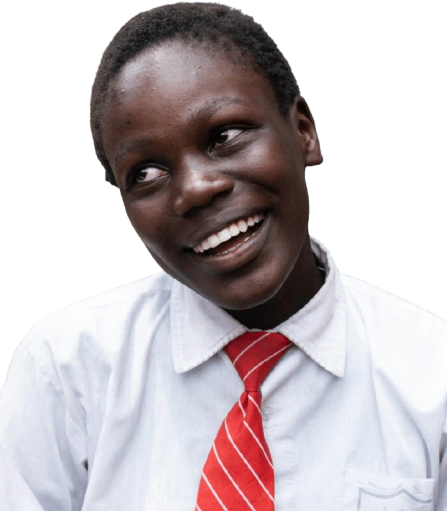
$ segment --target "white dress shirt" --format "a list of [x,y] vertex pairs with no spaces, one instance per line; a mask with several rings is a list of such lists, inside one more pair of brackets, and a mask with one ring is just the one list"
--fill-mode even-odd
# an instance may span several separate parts
[[[243,391],[243,384],[221,347],[247,330],[227,313],[163,273],[92,298],[58,312],[33,329],[16,352],[0,401],[0,507],[2,511],[193,511],[202,468],[222,420]],[[378,511],[447,510],[446,406],[447,402],[447,323],[412,304],[355,279],[339,275],[328,253],[313,241],[313,249],[326,268],[326,283],[304,308],[276,328],[294,343],[262,384],[264,430],[275,465],[276,511]]]

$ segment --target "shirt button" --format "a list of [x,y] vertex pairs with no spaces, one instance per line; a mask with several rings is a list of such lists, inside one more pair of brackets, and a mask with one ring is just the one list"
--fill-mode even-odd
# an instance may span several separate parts
[[262,409],[262,415],[264,420],[267,421],[270,419],[271,415],[271,408],[268,406],[264,406]]

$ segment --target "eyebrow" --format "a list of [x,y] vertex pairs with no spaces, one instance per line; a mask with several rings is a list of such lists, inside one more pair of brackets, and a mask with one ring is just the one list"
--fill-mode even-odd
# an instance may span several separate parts
[[191,120],[195,120],[203,118],[210,117],[223,107],[234,105],[247,105],[247,102],[241,99],[237,98],[227,97],[223,97],[208,102],[202,107],[195,112],[191,114]]
[[[196,111],[190,114],[188,121],[193,121],[206,119],[211,117],[224,107],[235,105],[247,105],[248,103],[242,99],[229,97],[223,97],[208,102]],[[115,158],[115,164],[119,163],[126,153],[135,151],[138,152],[143,147],[147,147],[151,140],[147,137],[138,137],[122,144]]]

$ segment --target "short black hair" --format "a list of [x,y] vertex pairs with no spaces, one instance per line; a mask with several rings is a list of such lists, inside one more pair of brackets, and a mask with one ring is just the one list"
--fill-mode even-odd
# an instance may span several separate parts
[[296,80],[286,59],[262,27],[249,16],[236,9],[218,3],[176,3],[162,6],[140,13],[127,22],[117,33],[103,54],[92,89],[91,104],[91,128],[97,156],[106,171],[106,180],[116,185],[113,172],[105,154],[102,142],[102,124],[104,111],[109,91],[123,66],[145,50],[171,40],[180,40],[205,44],[219,51],[224,51],[232,58],[237,57],[239,61],[245,61],[268,80],[272,86],[280,113],[285,116],[299,91]]

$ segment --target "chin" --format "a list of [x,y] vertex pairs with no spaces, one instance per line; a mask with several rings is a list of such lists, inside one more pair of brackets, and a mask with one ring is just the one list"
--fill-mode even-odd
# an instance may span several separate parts
[[224,309],[231,311],[248,311],[275,301],[275,297],[279,295],[283,285],[283,281],[279,278],[279,284],[277,279],[270,282],[258,282],[247,284],[241,284],[236,282],[230,286],[226,285],[226,293],[209,296],[199,292],[203,296]]

